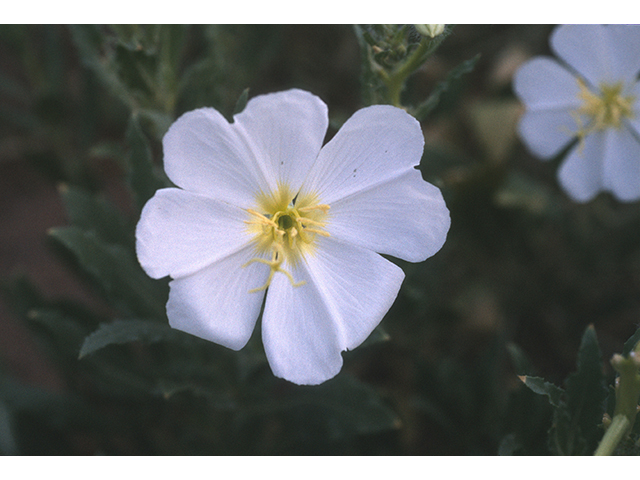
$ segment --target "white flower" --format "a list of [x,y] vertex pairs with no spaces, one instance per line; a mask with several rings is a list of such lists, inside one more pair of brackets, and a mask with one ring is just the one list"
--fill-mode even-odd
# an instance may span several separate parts
[[445,28],[445,24],[414,24],[415,28],[421,35],[433,38],[443,33]]
[[451,221],[439,189],[425,182],[415,167],[421,158],[424,141],[418,121],[403,111],[390,106],[373,106],[356,112],[325,147],[321,147],[328,127],[327,107],[319,98],[304,91],[292,90],[255,97],[230,125],[217,110],[205,108],[186,113],[173,124],[163,139],[165,172],[178,188],[160,189],[144,207],[136,232],[138,259],[147,273],[153,278],[172,276],[167,310],[170,326],[238,351],[250,338],[266,295],[262,320],[262,340],[273,374],[299,384],[318,384],[336,375],[342,367],[341,351],[354,348],[365,340],[392,305],[405,275],[401,269],[377,253],[383,253],[414,262],[423,261],[442,247]]
[[527,108],[518,126],[521,136],[533,154],[543,159],[549,159],[555,156],[573,140],[579,138],[559,169],[559,180],[571,197],[582,202],[590,200],[600,191],[611,191],[619,200],[628,201],[640,199],[640,84],[637,79],[640,68],[640,26],[562,25],[554,31],[550,40],[551,47],[564,64],[543,56],[534,58],[521,67],[514,78],[514,89]]

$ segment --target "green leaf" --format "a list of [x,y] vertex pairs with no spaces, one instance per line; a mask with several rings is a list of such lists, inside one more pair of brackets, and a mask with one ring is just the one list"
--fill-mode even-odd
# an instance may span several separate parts
[[56,308],[41,308],[30,310],[27,314],[27,318],[32,327],[42,336],[47,337],[53,355],[65,361],[71,359],[75,359],[79,347],[84,337],[90,330],[91,326],[82,324],[78,319],[68,315]]
[[112,24],[108,26],[116,35],[119,44],[132,51],[136,51],[143,50],[150,54],[156,52],[158,40],[160,25],[117,24]]
[[428,116],[430,115],[448,93],[457,89],[465,75],[473,71],[481,55],[479,54],[472,58],[463,62],[450,71],[445,80],[439,83],[429,97],[415,108],[413,115],[420,121],[424,120]]
[[[12,432],[15,435],[13,445],[21,455],[46,454],[67,454],[72,450],[67,450],[66,442],[74,430],[81,430],[94,429],[99,425],[104,427],[104,420],[90,405],[79,398],[71,395],[63,395],[25,384],[0,375],[0,404],[11,422],[10,427],[17,426]],[[57,437],[58,443],[53,439]]]
[[29,279],[19,276],[2,285],[2,291],[14,313],[27,322],[27,326],[36,333],[44,347],[49,350],[54,357],[65,362],[72,358],[75,364],[77,359],[77,352],[84,337],[98,325],[99,320],[95,314],[82,305],[66,299],[54,301],[46,299],[42,295]]
[[388,342],[391,338],[391,337],[384,328],[379,324],[358,348],[366,347],[375,345],[381,343]]
[[116,243],[124,246],[133,247],[134,241],[133,229],[113,205],[105,199],[79,187],[63,184],[59,188],[70,222],[88,231],[93,231],[104,240],[110,243]]
[[625,357],[627,357],[635,347],[636,345],[640,340],[640,327],[624,344],[622,355]]
[[514,343],[510,342],[506,344],[506,348],[510,358],[513,364],[516,374],[520,376],[528,375],[532,372],[533,368],[529,359],[521,348]]
[[249,92],[250,88],[245,88],[247,89],[244,89],[237,101],[233,112],[233,116],[242,112],[246,106],[246,105],[248,101]]
[[498,456],[510,456],[514,455],[517,451],[521,449],[522,447],[518,442],[515,434],[507,434],[501,441],[499,445],[498,452]]
[[354,32],[359,43],[361,58],[361,78],[362,98],[364,105],[372,105],[378,103],[382,100],[385,88],[383,83],[374,70],[375,62],[370,46],[376,44],[376,40],[372,38],[371,33],[359,25],[354,25]]
[[157,189],[168,186],[167,182],[162,179],[154,166],[150,147],[148,141],[141,128],[136,116],[132,116],[129,123],[126,136],[130,147],[128,180],[133,193],[136,204],[140,210],[144,205],[155,193]]
[[350,375],[340,375],[318,387],[301,387],[297,401],[318,408],[342,431],[335,435],[340,436],[350,434],[363,434],[374,433],[386,430],[399,428],[401,423],[399,418],[382,400],[375,390]]
[[603,364],[594,327],[590,325],[584,333],[578,354],[577,372],[570,375],[566,382],[566,401],[555,411],[554,424],[550,432],[550,446],[557,454],[566,455],[585,455],[593,453],[602,434],[600,427],[604,411],[604,403],[607,393],[604,387]]
[[[319,445],[326,446],[347,441],[357,435],[377,434],[399,428],[401,423],[399,418],[385,403],[374,389],[347,374],[342,374],[318,386],[298,386],[277,381],[277,397],[273,395],[273,381],[268,390],[252,393],[253,401],[240,411],[237,417],[237,430],[241,436],[238,440],[247,446],[256,445],[260,452],[266,451],[271,454],[286,453],[302,454],[317,451]],[[265,436],[272,438],[274,424],[278,426],[278,438],[283,438],[284,442],[265,443]]]
[[529,389],[538,394],[547,396],[550,404],[556,407],[560,407],[562,403],[561,398],[565,391],[551,383],[550,383],[539,377],[525,376],[521,376],[520,379]]
[[113,302],[115,306],[130,314],[145,318],[165,318],[165,306],[167,295],[165,283],[155,281],[148,277],[140,267],[132,251],[116,244],[108,244],[97,236],[95,232],[87,231],[75,226],[67,227],[55,228],[49,231],[49,236],[60,245],[73,254],[82,270],[88,274],[101,288],[109,300]]
[[120,78],[118,74],[117,68],[113,61],[113,52],[103,46],[103,33],[100,26],[92,25],[70,25],[69,28],[72,35],[72,39],[78,50],[81,59],[85,66],[93,70],[101,81],[110,89],[111,93],[121,100],[124,104],[133,109],[138,106],[137,101],[133,94]]
[[79,353],[80,359],[109,345],[116,344],[123,344],[135,341],[139,341],[147,343],[153,343],[173,338],[176,332],[166,324],[162,324],[155,321],[147,320],[133,320],[116,320],[110,323],[102,323],[98,329],[85,338]]
[[183,59],[183,52],[188,32],[188,26],[180,24],[164,24],[160,25],[159,38],[161,60],[160,67],[166,70],[164,75],[165,79],[170,81],[175,86],[180,65]]
[[10,455],[14,456],[19,454],[18,443],[16,439],[14,423],[12,417],[12,413],[4,404],[4,402],[0,401],[0,455],[6,456]]

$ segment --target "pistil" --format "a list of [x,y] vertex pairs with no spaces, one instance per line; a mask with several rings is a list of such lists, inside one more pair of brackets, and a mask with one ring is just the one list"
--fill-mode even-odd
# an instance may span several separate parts
[[[601,131],[610,127],[619,128],[623,119],[633,117],[633,107],[635,99],[632,95],[622,96],[623,86],[621,82],[613,85],[601,84],[599,94],[592,92],[582,80],[578,80],[580,90],[579,97],[583,103],[581,107],[574,112],[579,129],[577,133],[582,138],[588,134],[597,131]],[[579,115],[587,116],[589,120],[588,125],[583,125]]]
[[253,258],[242,267],[245,267],[253,263],[261,263],[269,266],[270,270],[267,281],[263,286],[250,290],[250,293],[261,291],[268,288],[276,272],[284,273],[294,288],[303,285],[305,281],[295,282],[291,273],[282,267],[285,261],[290,265],[295,265],[303,255],[313,249],[316,235],[327,237],[331,235],[323,229],[326,225],[325,219],[330,208],[327,204],[314,204],[315,197],[311,196],[300,198],[292,196],[287,188],[281,187],[270,196],[262,194],[257,197],[258,209],[245,209],[250,215],[250,219],[244,222],[250,226],[250,230],[254,235],[256,251],[261,254],[271,253],[271,260],[260,257]]

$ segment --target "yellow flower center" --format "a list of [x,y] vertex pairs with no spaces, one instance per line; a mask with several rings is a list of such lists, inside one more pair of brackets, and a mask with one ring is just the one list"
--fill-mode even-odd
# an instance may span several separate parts
[[[578,125],[577,135],[582,139],[587,135],[593,132],[605,130],[610,127],[619,128],[623,119],[633,117],[634,113],[633,110],[635,99],[633,95],[623,96],[622,94],[623,86],[621,82],[613,85],[601,84],[599,95],[591,91],[582,80],[578,79],[578,83],[580,88],[579,97],[583,102],[581,107],[574,112],[574,116]],[[584,125],[580,116],[581,114],[589,118],[588,125]]]
[[264,290],[269,286],[276,272],[280,272],[286,275],[294,288],[303,285],[305,281],[295,282],[291,273],[283,268],[284,263],[294,267],[303,256],[312,252],[315,247],[315,240],[317,235],[330,236],[324,229],[328,216],[329,206],[325,204],[319,204],[316,196],[312,194],[294,195],[286,185],[280,185],[275,192],[268,194],[261,192],[256,196],[257,209],[246,209],[250,219],[245,221],[248,226],[249,233],[253,235],[256,252],[260,255],[270,255],[270,259],[266,259],[261,256],[252,259],[243,266],[256,262],[270,266],[269,276],[264,286],[248,291],[251,293]]

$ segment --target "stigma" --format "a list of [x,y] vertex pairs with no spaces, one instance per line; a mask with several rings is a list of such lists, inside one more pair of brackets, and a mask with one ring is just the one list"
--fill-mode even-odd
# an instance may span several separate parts
[[295,267],[305,255],[313,254],[317,236],[331,236],[325,229],[329,215],[329,205],[319,203],[315,194],[295,194],[285,185],[279,185],[275,192],[268,194],[261,192],[256,196],[256,207],[246,209],[249,218],[245,222],[253,239],[254,246],[257,256],[248,261],[243,267],[257,262],[270,268],[268,279],[263,286],[250,290],[249,293],[266,290],[276,273],[282,273],[287,277],[294,288],[303,285],[304,281],[296,282],[291,272],[284,267]]
[[[587,134],[598,131],[602,131],[609,128],[619,128],[624,118],[633,118],[633,110],[635,99],[632,95],[623,95],[623,83],[610,84],[600,84],[599,92],[594,92],[579,78],[578,83],[580,90],[578,95],[582,103],[581,107],[574,111],[574,116],[578,125],[578,136],[584,138]],[[588,124],[584,125],[581,116],[586,116],[588,120]]]

